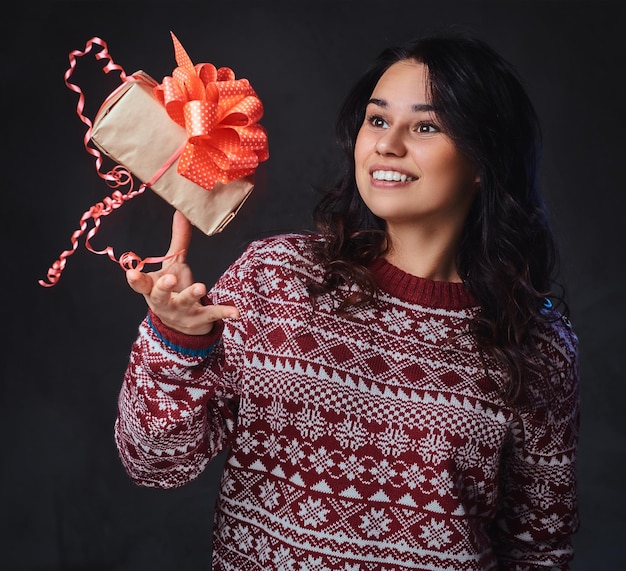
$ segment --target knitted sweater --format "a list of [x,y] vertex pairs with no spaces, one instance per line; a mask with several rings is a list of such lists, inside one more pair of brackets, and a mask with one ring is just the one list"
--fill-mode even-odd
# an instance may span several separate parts
[[567,569],[572,553],[570,538],[576,529],[575,453],[578,415],[577,340],[570,328],[555,314],[551,324],[538,324],[533,338],[551,365],[538,361],[543,373],[527,377],[525,395],[514,409],[499,396],[505,373],[495,360],[479,352],[467,328],[476,303],[462,284],[429,281],[405,273],[380,259],[371,266],[380,289],[377,302],[341,318],[336,312],[337,296],[323,295],[313,304],[305,285],[323,276],[308,247],[317,237],[286,235],[254,242],[220,279],[209,294],[213,303],[233,304],[240,310],[241,319],[227,320],[205,336],[187,336],[168,329],[152,313],[141,323],[120,396],[115,439],[128,474],[139,484],[166,488],[180,486],[199,475],[213,456],[228,448],[216,513],[213,557],[215,570],[363,571],[422,570],[468,571],[546,569]]

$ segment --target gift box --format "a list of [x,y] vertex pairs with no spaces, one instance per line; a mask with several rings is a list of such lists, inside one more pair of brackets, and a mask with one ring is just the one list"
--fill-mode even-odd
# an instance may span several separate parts
[[[189,136],[187,130],[171,119],[164,106],[157,97],[153,89],[159,84],[142,70],[133,74],[134,81],[125,82],[102,106],[95,117],[90,139],[101,152],[130,171],[144,183],[151,181],[159,170],[171,163],[157,179],[149,185],[151,189],[186,216],[189,221],[207,235],[218,233],[233,219],[254,187],[251,175],[225,184],[217,181],[211,189],[201,187],[177,172],[181,147],[185,145]],[[170,160],[178,154],[177,159]]]

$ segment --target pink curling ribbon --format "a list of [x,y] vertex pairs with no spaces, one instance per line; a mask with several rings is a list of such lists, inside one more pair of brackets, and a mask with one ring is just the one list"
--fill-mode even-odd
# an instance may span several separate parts
[[267,135],[265,129],[256,122],[263,116],[263,105],[248,81],[244,79],[236,80],[234,72],[225,66],[217,69],[210,62],[194,65],[175,35],[171,33],[178,67],[154,89],[155,94],[164,105],[171,119],[186,129],[188,138],[177,167],[178,173],[206,189],[212,189],[217,181],[227,183],[252,174],[258,165],[269,158]]
[[[97,254],[105,254],[126,269],[134,267],[140,269],[146,264],[160,261],[165,258],[150,258],[143,260],[131,251],[122,255],[119,261],[115,257],[113,249],[109,246],[101,250],[95,250],[91,245],[90,241],[99,229],[102,216],[106,216],[125,202],[144,192],[147,184],[142,184],[137,190],[133,190],[133,176],[127,169],[119,165],[106,172],[102,172],[102,156],[100,152],[89,145],[92,129],[92,121],[83,114],[85,100],[84,95],[79,86],[69,81],[76,67],[77,58],[87,55],[94,46],[100,46],[102,50],[93,54],[96,60],[108,60],[102,71],[107,74],[117,70],[123,83],[136,80],[135,76],[127,76],[122,67],[115,63],[110,55],[105,41],[95,36],[87,41],[84,51],[74,50],[69,54],[70,65],[64,75],[65,83],[69,89],[79,94],[76,110],[78,116],[87,127],[83,142],[86,151],[95,158],[96,172],[112,188],[121,188],[128,187],[125,193],[118,190],[86,210],[80,218],[79,229],[73,232],[70,239],[71,248],[62,252],[59,257],[48,270],[46,277],[48,281],[41,280],[37,282],[44,287],[51,287],[58,282],[70,256],[77,250],[79,238],[87,231],[89,221],[93,219],[93,226],[85,238],[85,247],[90,251]],[[109,97],[115,94],[116,90]]]
[[[99,176],[110,182],[117,187],[120,179],[119,170],[115,173],[102,173],[100,169],[102,165],[102,160],[101,153],[96,149],[89,145],[92,129],[92,123],[90,119],[83,114],[85,99],[84,95],[79,86],[69,81],[76,68],[77,58],[87,55],[92,49],[94,45],[100,46],[102,50],[93,54],[96,60],[100,60],[107,59],[107,63],[103,68],[104,73],[107,74],[113,71],[118,71],[122,82],[132,81],[136,78],[132,76],[128,77],[121,66],[115,64],[110,55],[105,41],[97,37],[94,37],[87,41],[84,51],[74,50],[69,54],[69,59],[70,65],[64,75],[64,80],[67,87],[78,94],[79,96],[76,108],[77,114],[83,123],[87,126],[87,130],[83,139],[83,143],[87,152],[95,157],[96,161],[96,170]],[[128,177],[132,179],[129,172]]]

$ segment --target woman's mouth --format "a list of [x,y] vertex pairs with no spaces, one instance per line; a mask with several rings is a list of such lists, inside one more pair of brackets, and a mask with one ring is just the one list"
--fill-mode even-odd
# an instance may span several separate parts
[[417,180],[416,178],[400,172],[392,170],[374,170],[371,174],[372,178],[379,181],[400,182],[409,182]]

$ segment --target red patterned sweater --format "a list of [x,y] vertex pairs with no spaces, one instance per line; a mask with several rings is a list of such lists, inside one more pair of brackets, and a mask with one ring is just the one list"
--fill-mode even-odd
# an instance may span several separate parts
[[322,276],[307,245],[318,237],[287,235],[254,242],[209,292],[212,302],[237,305],[242,318],[225,322],[207,336],[186,336],[168,329],[152,314],[141,324],[120,395],[116,439],[126,470],[138,484],[168,488],[182,485],[200,474],[212,457],[228,447],[214,527],[214,570],[362,571],[423,570],[468,571],[546,569],[566,570],[572,556],[571,537],[577,527],[575,464],[578,412],[577,339],[556,313],[553,323],[537,325],[534,339],[551,364],[527,379],[527,395],[515,409],[505,404],[497,391],[505,372],[488,356],[482,360],[467,326],[476,305],[462,284],[435,282],[411,276],[380,259],[372,267],[380,288],[377,305],[353,311],[349,318],[338,317],[333,296],[321,296],[314,309],[305,284]]

